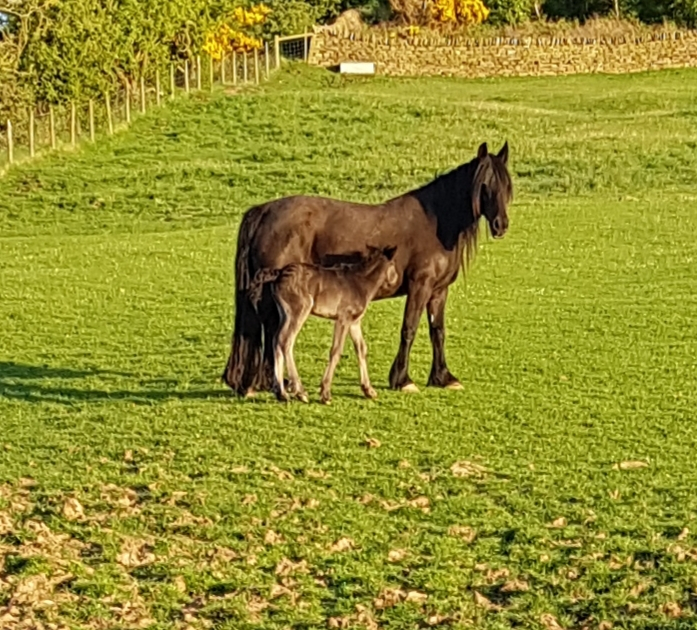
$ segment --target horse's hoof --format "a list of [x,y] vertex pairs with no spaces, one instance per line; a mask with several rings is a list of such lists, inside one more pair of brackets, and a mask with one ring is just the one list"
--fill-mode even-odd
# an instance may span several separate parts
[[329,395],[323,395],[325,394],[321,395],[320,400],[321,404],[326,405],[330,405],[332,400],[331,396]]
[[257,394],[256,390],[252,389],[250,389],[244,394],[244,398],[248,398],[251,399],[256,398]]
[[446,386],[445,389],[455,391],[463,391],[464,389],[463,385],[459,382],[458,381],[454,381]]
[[286,392],[281,392],[276,394],[276,399],[280,402],[286,403],[290,401],[290,398]]
[[376,399],[378,396],[377,392],[372,387],[368,387],[363,389],[364,396],[369,399]]
[[297,394],[297,399],[302,402],[306,404],[310,403],[309,402],[309,397],[306,392],[301,392]]
[[401,391],[405,393],[415,394],[420,392],[419,388],[413,383],[409,383],[401,388]]

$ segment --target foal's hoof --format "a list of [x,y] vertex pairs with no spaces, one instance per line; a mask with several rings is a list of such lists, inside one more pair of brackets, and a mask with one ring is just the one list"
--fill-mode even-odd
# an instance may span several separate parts
[[419,388],[413,383],[409,383],[401,388],[401,391],[405,393],[416,394],[414,393],[419,393]]
[[280,392],[276,393],[276,397],[279,402],[281,402],[286,403],[290,401],[290,397],[288,396],[287,392],[283,391],[284,392]]
[[309,402],[309,397],[307,393],[303,391],[296,394],[297,399],[302,402],[306,404],[310,403]]
[[458,381],[454,381],[446,386],[447,391],[448,390],[457,391],[463,391],[464,389],[463,385],[459,382]]
[[326,405],[330,405],[332,400],[331,394],[326,393],[322,393],[320,397],[320,403]]
[[257,397],[257,391],[251,388],[244,394],[244,398],[248,399],[252,399]]
[[368,387],[366,388],[362,388],[365,397],[369,399],[376,399],[378,396],[377,392],[372,387]]

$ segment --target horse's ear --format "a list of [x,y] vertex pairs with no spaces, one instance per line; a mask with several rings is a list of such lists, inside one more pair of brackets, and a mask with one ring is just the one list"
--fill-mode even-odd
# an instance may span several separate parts
[[507,140],[498,154],[497,157],[502,161],[504,165],[508,165],[509,149],[508,143]]
[[479,146],[477,157],[481,160],[487,157],[488,155],[488,149],[486,141]]

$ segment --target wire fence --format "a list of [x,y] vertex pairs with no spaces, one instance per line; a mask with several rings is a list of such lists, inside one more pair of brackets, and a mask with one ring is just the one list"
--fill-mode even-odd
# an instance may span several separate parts
[[277,53],[279,57],[283,57],[291,60],[308,61],[310,54],[310,49],[313,37],[312,33],[303,33],[305,34],[285,37],[277,38]]
[[95,142],[99,137],[110,135],[127,126],[138,116],[169,101],[193,92],[213,89],[217,86],[237,86],[258,84],[269,78],[272,70],[280,68],[283,42],[277,37],[272,48],[267,44],[260,51],[231,53],[220,60],[198,57],[174,63],[150,76],[131,81],[98,98],[58,105],[40,104],[26,111],[26,115],[0,122],[0,173],[11,164],[27,160],[55,149],[73,147],[85,141]]

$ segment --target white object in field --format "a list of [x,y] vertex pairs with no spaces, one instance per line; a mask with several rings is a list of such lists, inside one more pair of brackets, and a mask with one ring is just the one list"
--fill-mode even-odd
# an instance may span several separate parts
[[371,62],[342,62],[340,65],[340,74],[350,74],[371,75],[375,74],[375,63]]

